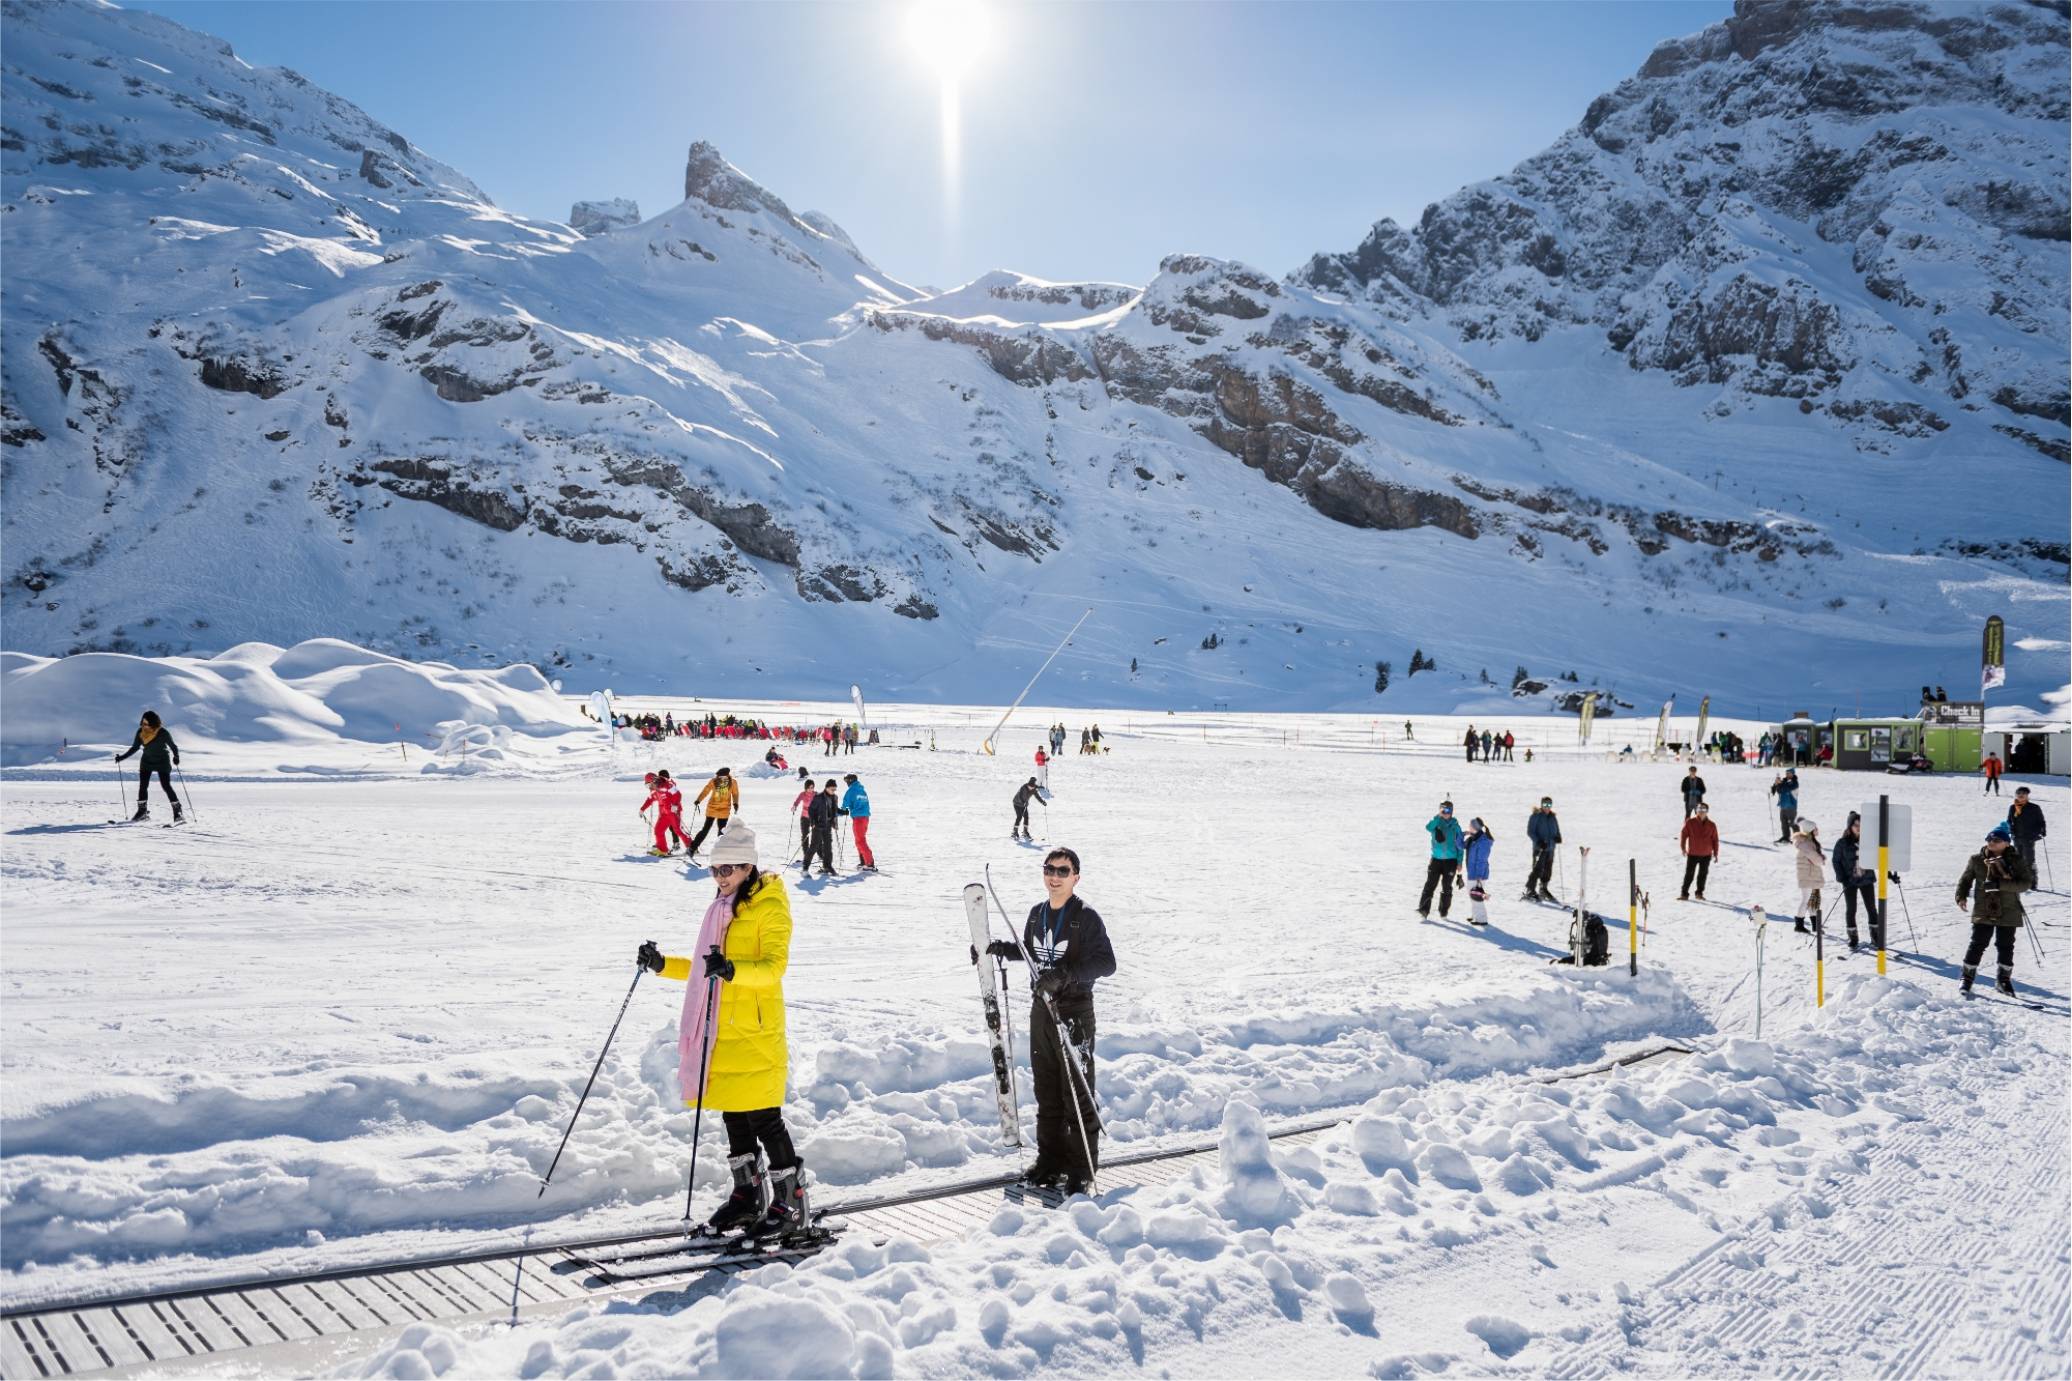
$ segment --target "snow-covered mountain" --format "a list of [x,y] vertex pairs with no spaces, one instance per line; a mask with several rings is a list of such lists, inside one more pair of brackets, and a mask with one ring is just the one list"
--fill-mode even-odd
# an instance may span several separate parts
[[937,295],[881,270],[828,215],[794,209],[702,142],[687,157],[684,202],[642,223],[628,203],[580,203],[565,226],[507,214],[464,177],[341,99],[157,16],[73,3],[7,3],[0,223],[4,244],[5,642],[24,651],[186,651],[332,635],[400,653],[539,664],[584,684],[765,696],[822,694],[855,678],[885,696],[990,700],[1009,693],[1086,607],[1097,611],[1052,673],[1056,697],[1135,704],[1404,710],[1507,702],[1515,670],[1609,686],[1631,701],[1711,691],[1721,707],[1900,707],[1922,681],[1968,684],[1984,615],[2009,617],[2016,699],[2067,681],[2067,24],[2063,9],[1786,2],[1664,46],[1545,155],[1283,277],[1195,253],[1169,256],[1146,285],[1056,283],[1004,271]]

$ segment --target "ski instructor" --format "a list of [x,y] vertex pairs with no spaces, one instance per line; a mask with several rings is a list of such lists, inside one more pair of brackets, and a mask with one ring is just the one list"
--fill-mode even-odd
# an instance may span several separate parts
[[[1074,895],[1080,875],[1080,858],[1071,848],[1050,849],[1041,868],[1048,899],[1031,908],[1020,942],[993,940],[986,953],[1030,963],[1035,991],[1029,1018],[1031,1062],[1036,1103],[1037,1156],[1023,1178],[1033,1186],[1062,1186],[1067,1193],[1086,1192],[1098,1167],[1100,1126],[1093,1100],[1096,1025],[1093,982],[1114,974],[1118,965],[1100,914]],[[1080,1078],[1067,1068],[1069,1056],[1050,1012],[1054,1009],[1073,1047],[1085,1055]]]
[[[637,958],[648,970],[688,984],[679,1027],[679,1087],[687,1107],[703,1106],[722,1114],[734,1190],[704,1226],[712,1234],[740,1231],[780,1236],[810,1223],[802,1165],[782,1116],[788,1070],[783,976],[787,967],[792,924],[787,892],[780,876],[759,872],[755,832],[739,822],[715,843],[709,868],[717,889],[699,928],[694,958],[663,955],[651,941],[641,945]],[[717,987],[717,1014],[706,1004]]]

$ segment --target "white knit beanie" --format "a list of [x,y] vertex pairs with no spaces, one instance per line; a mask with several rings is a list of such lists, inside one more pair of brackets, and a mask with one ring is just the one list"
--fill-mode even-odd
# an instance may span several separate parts
[[718,838],[712,848],[710,859],[712,864],[757,864],[756,834],[746,824],[737,822]]

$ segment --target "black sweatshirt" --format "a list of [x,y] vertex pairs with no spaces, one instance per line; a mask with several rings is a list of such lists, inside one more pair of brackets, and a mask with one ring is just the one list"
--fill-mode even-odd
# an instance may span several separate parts
[[1078,1007],[1091,1005],[1093,982],[1116,973],[1117,964],[1104,923],[1098,913],[1074,895],[1062,908],[1054,939],[1047,921],[1048,903],[1039,903],[1030,910],[1021,942],[997,942],[995,946],[1009,957],[1031,961],[1038,973],[1054,967],[1064,970],[1067,982],[1057,998],[1060,1006]]
[[129,749],[117,756],[117,761],[122,761],[141,751],[142,755],[141,766],[149,771],[169,766],[178,761],[178,749],[169,730],[159,727],[150,742],[144,742],[141,725]]

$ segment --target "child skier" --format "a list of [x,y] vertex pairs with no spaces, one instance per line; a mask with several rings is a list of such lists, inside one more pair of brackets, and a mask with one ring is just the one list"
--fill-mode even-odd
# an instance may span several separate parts
[[[1794,932],[1805,934],[1821,928],[1821,889],[1827,870],[1826,854],[1818,838],[1816,821],[1796,817],[1793,822],[1793,843],[1796,881],[1800,892],[1799,906],[1794,917]],[[1810,911],[1812,923],[1810,932],[1805,918]]]
[[722,766],[699,792],[692,804],[705,803],[705,816],[700,828],[690,844],[689,851],[693,857],[708,835],[717,825],[719,835],[724,836],[731,818],[740,806],[740,791],[737,783],[731,776],[729,768]]
[[1469,829],[1462,839],[1469,899],[1471,903],[1471,923],[1480,926],[1488,925],[1485,907],[1490,860],[1493,849],[1493,834],[1480,817],[1471,820]]
[[685,844],[687,853],[691,848],[683,830],[681,818],[682,799],[680,790],[666,769],[647,774],[649,794],[637,812],[644,821],[651,806],[657,812],[654,827],[654,845],[649,851],[652,856],[668,856],[672,848],[671,837]]
[[1035,752],[1034,760],[1037,770],[1037,774],[1042,790],[1048,792],[1048,763],[1049,759],[1043,747],[1039,744]]

